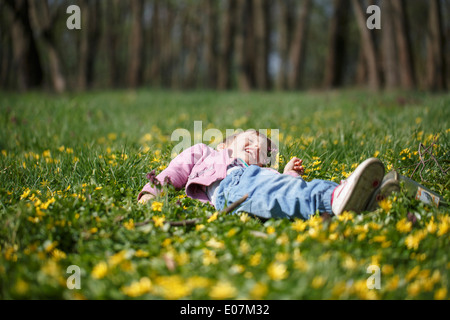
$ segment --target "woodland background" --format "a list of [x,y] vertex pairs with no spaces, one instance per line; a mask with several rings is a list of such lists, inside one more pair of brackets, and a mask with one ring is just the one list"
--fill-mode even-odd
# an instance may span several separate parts
[[[104,89],[150,87],[167,89],[270,90],[299,90],[362,87],[374,90],[393,89],[443,91],[448,90],[450,51],[448,39],[450,35],[450,0],[395,0],[385,1],[335,0],[183,0],[112,0],[108,1],[90,0],[0,0],[0,89],[8,90],[44,89],[57,92]],[[381,30],[369,30],[366,26],[366,9],[371,3],[381,7]],[[77,4],[81,9],[82,30],[69,30],[66,26],[67,6]]]

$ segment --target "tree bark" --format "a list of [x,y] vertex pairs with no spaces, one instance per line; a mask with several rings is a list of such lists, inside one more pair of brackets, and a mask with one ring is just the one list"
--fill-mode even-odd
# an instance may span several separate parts
[[235,38],[236,57],[237,71],[237,81],[239,90],[243,91],[247,91],[251,90],[252,86],[252,82],[249,67],[247,63],[247,48],[249,43],[251,43],[251,38],[248,26],[247,21],[250,15],[249,4],[246,0],[237,0],[237,30]]
[[32,28],[30,24],[29,13],[29,3],[25,0],[6,0],[6,4],[10,7],[13,15],[13,21],[11,31],[13,50],[13,58],[14,68],[17,74],[17,81],[19,89],[24,91],[29,89],[41,87],[44,79],[42,66],[40,61],[36,43],[33,34]]
[[206,17],[207,28],[205,30],[205,45],[204,49],[206,73],[205,76],[205,86],[209,88],[217,88],[217,75],[218,71],[217,60],[218,51],[216,47],[217,46],[218,28],[217,17],[218,19],[218,12],[216,4],[218,4],[214,1],[209,0],[205,0],[204,4],[207,12]]
[[393,37],[392,30],[394,30],[396,16],[393,13],[392,1],[382,1],[382,18],[383,22],[382,33],[382,55],[383,69],[385,84],[386,89],[397,89],[400,85],[397,52],[395,37]]
[[397,43],[400,74],[400,83],[404,89],[413,89],[416,87],[416,83],[412,53],[411,45],[408,33],[409,30],[408,21],[406,14],[406,1],[400,0],[391,0],[394,12],[395,18],[394,20],[395,24],[395,35]]
[[234,30],[234,20],[236,8],[236,1],[229,1],[225,10],[223,17],[221,29],[221,37],[219,54],[218,59],[218,71],[217,86],[219,90],[222,90],[231,88],[231,75],[232,55],[234,48],[233,42]]
[[196,13],[200,10],[197,5],[193,5],[185,9],[184,18],[184,23],[185,37],[184,48],[180,50],[186,50],[186,59],[184,65],[184,83],[183,87],[189,89],[196,87],[197,83],[198,76],[199,47],[201,43],[200,26],[201,25],[200,16]]
[[328,54],[325,66],[324,87],[328,89],[338,87],[342,85],[342,77],[345,53],[348,14],[347,13],[350,6],[350,0],[334,0],[333,3],[334,10],[331,19],[330,24],[328,46]]
[[256,87],[261,90],[265,90],[268,89],[268,38],[268,2],[265,0],[253,0],[253,18],[254,16],[253,22],[255,46],[254,48],[255,74]]
[[428,89],[434,91],[441,91],[446,89],[446,65],[444,49],[445,39],[443,31],[442,22],[441,5],[439,0],[429,0],[429,29],[427,43],[427,69],[428,73],[427,77]]
[[304,63],[305,55],[306,37],[309,20],[309,12],[311,7],[312,1],[310,0],[304,0],[299,8],[300,10],[297,22],[295,29],[292,43],[289,54],[290,70],[288,77],[288,83],[289,89],[294,90],[300,88],[300,79],[302,71],[302,67]]
[[82,24],[83,26],[81,34],[79,54],[78,77],[77,86],[79,90],[85,90],[92,87],[94,82],[94,72],[95,58],[97,54],[97,50],[100,36],[100,28],[99,24],[100,20],[100,1],[84,0],[82,3]]
[[63,74],[61,59],[56,47],[55,32],[54,25],[55,27],[55,21],[60,7],[58,6],[55,11],[51,12],[47,0],[43,1],[29,0],[31,21],[41,36],[42,41],[46,49],[49,61],[50,77],[52,83],[52,87],[55,92],[60,93],[64,92],[66,89],[66,80]]
[[375,45],[371,32],[366,25],[366,18],[361,3],[357,0],[351,0],[354,8],[358,26],[361,34],[361,48],[364,54],[364,58],[366,62],[366,65],[368,73],[368,85],[370,89],[376,91],[380,90],[381,86],[381,81],[377,63],[377,57]]
[[142,19],[143,15],[143,0],[131,0],[130,3],[131,9],[132,23],[132,27],[130,36],[129,49],[129,56],[128,79],[128,86],[132,88],[137,88],[141,84],[142,74],[143,41],[143,23]]
[[276,90],[285,90],[287,83],[286,74],[288,54],[288,31],[289,27],[288,22],[288,3],[285,1],[277,2],[278,6],[279,13],[278,18],[278,46],[279,64],[279,68],[276,76],[275,85]]

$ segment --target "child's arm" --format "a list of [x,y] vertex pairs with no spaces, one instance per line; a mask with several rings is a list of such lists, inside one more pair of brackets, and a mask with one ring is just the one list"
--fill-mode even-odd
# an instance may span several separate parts
[[[204,152],[208,151],[206,145],[201,144],[197,144],[185,150],[173,159],[165,170],[162,171],[156,178],[156,179],[160,184],[162,186],[169,182],[177,189],[185,187],[192,169],[197,161],[202,158]],[[150,183],[147,183],[139,194],[138,199],[139,203],[144,203],[153,198],[159,193],[159,190]]]
[[298,157],[293,157],[286,165],[284,169],[284,174],[289,174],[294,176],[298,176],[303,174],[304,173],[304,169],[302,163],[302,159],[296,158]]

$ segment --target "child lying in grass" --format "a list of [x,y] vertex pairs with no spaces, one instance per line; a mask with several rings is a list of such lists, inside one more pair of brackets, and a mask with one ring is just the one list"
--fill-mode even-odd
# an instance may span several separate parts
[[[360,164],[350,176],[339,185],[335,182],[317,179],[307,182],[300,177],[303,172],[302,160],[295,157],[288,162],[282,174],[270,168],[263,167],[269,162],[269,154],[275,147],[267,137],[255,130],[249,130],[229,137],[214,150],[204,144],[197,144],[185,150],[172,160],[166,169],[155,178],[162,185],[169,182],[177,189],[185,188],[187,196],[213,205],[217,210],[221,210],[247,195],[247,199],[236,208],[235,212],[246,212],[262,218],[295,218],[308,219],[317,212],[338,215],[345,211],[353,211],[357,213],[364,211],[372,195],[379,187],[385,172],[384,166],[378,158],[370,158]],[[139,202],[144,203],[156,196],[160,191],[149,183],[144,186],[138,197]]]

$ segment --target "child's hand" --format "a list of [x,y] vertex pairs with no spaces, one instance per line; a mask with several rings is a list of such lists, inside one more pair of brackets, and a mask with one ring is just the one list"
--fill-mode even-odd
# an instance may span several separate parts
[[144,204],[150,200],[152,200],[155,196],[151,194],[148,193],[143,195],[142,196],[139,201],[140,204]]
[[302,160],[296,157],[293,157],[286,165],[284,169],[284,173],[286,173],[290,171],[294,171],[298,174],[301,175],[304,173],[304,169],[302,165]]

